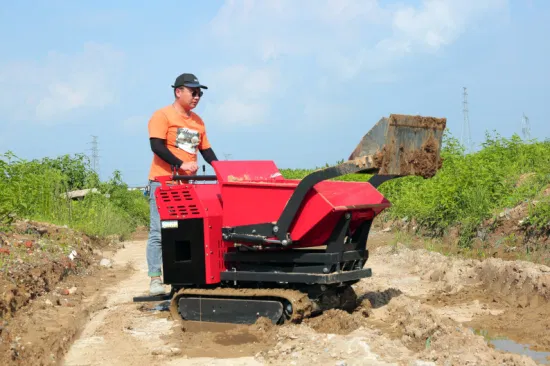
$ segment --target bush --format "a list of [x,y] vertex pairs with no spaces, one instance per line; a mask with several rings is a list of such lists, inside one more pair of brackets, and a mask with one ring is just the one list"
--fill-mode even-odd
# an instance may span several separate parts
[[57,196],[63,192],[63,186],[64,176],[60,171],[44,166],[37,162],[25,162],[19,159],[12,153],[8,152],[0,158],[0,223],[8,223],[16,217],[31,217],[35,215],[41,215],[53,209],[57,200]]
[[[12,152],[0,156],[0,223],[5,225],[17,218],[25,218],[65,225],[82,231],[87,234],[102,237],[113,235],[118,235],[125,239],[138,225],[146,225],[149,217],[148,202],[140,191],[129,191],[127,186],[121,179],[119,171],[115,171],[112,178],[106,182],[100,182],[99,178],[90,168],[86,157],[82,155],[69,156],[65,155],[54,159],[46,158],[39,160],[27,161],[17,158]],[[66,193],[75,190],[96,188],[99,193],[90,193],[78,202],[67,197]]]

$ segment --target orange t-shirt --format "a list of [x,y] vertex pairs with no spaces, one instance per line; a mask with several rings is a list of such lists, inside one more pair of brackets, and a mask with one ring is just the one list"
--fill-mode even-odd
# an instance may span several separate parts
[[[192,112],[189,118],[186,117],[177,112],[173,106],[169,105],[154,112],[148,124],[149,138],[160,138],[166,140],[167,148],[178,158],[184,162],[197,161],[197,153],[201,150],[210,148],[211,146],[207,138],[204,123],[198,115]],[[171,175],[172,173],[170,165],[154,154],[149,174],[149,179],[154,180],[156,176]],[[189,172],[184,173],[189,174]]]

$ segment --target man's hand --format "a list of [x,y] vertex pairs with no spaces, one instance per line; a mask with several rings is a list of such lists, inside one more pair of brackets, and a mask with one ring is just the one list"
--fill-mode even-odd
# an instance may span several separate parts
[[198,169],[198,164],[197,166],[196,162],[189,162],[187,163],[183,163],[180,167],[180,169],[191,172],[191,174],[194,174]]

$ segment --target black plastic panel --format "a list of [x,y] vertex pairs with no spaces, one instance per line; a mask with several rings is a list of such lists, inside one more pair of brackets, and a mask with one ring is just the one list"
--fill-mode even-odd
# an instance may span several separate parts
[[180,220],[178,223],[178,228],[170,228],[162,229],[161,233],[162,237],[162,247],[164,280],[164,284],[177,285],[197,284],[201,285],[206,283],[205,274],[205,254],[204,243],[203,218]]

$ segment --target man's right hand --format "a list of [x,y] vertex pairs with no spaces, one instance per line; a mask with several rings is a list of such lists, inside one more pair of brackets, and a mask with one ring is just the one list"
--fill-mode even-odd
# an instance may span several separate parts
[[198,170],[198,166],[196,162],[190,162],[186,163],[183,163],[180,167],[180,169],[187,171],[190,171],[192,175],[193,174]]

